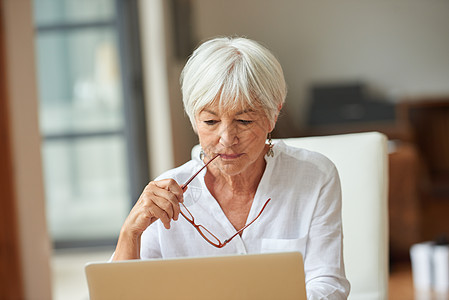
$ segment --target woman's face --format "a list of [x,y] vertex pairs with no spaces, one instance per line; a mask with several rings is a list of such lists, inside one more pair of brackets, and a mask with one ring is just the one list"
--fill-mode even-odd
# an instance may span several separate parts
[[240,174],[246,171],[251,171],[253,166],[263,158],[267,150],[265,143],[267,135],[272,129],[269,122],[264,113],[260,110],[248,109],[225,111],[219,109],[218,105],[211,105],[206,107],[196,116],[195,120],[200,143],[205,153],[208,157],[212,157],[219,153],[219,158],[215,160],[213,165],[219,169],[224,174],[231,176]]

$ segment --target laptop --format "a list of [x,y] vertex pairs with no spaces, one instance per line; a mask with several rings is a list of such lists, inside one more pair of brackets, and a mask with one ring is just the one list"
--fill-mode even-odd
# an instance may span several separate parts
[[105,263],[90,263],[86,265],[85,270],[91,300],[138,299],[151,299],[155,300],[164,299],[191,299],[200,300],[261,299],[306,300],[305,279],[302,254],[298,252],[284,252],[278,253],[239,255],[212,257],[147,260],[136,260]]

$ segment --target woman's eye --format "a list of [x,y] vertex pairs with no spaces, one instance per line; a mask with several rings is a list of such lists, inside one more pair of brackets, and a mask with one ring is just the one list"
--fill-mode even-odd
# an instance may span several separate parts
[[207,125],[214,125],[219,121],[213,120],[206,120],[203,122]]
[[252,123],[254,121],[250,120],[238,120],[238,122],[244,125],[248,125]]

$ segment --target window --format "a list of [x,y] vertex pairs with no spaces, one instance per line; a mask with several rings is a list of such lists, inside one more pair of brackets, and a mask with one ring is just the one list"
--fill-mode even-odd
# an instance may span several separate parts
[[40,129],[42,137],[42,152],[49,232],[56,247],[107,244],[114,242],[133,202],[137,199],[148,179],[148,167],[143,109],[136,1],[94,0],[34,0],[34,13],[36,28],[36,54],[40,109]]

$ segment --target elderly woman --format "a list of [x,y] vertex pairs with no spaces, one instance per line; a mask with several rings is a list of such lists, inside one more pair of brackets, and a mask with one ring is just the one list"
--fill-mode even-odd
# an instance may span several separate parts
[[[175,169],[166,172],[147,185],[122,227],[113,260],[184,257],[272,252],[277,251],[298,251],[303,254],[306,276],[306,287],[309,299],[345,299],[349,292],[349,284],[345,276],[342,248],[341,200],[339,177],[333,164],[321,154],[290,147],[281,142],[272,145],[270,136],[286,96],[286,86],[281,66],[273,55],[258,43],[245,38],[215,38],[204,43],[196,49],[183,70],[181,80],[184,106],[203,149],[200,156]],[[197,176],[191,177],[200,170]]]

